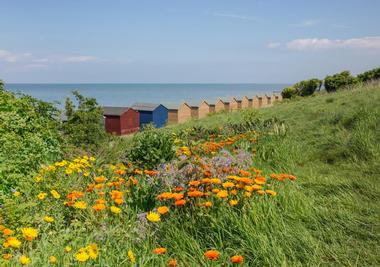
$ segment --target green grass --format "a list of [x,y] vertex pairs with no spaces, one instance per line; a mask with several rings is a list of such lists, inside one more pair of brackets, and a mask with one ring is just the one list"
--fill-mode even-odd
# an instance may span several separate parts
[[[32,266],[49,266],[46,259],[51,255],[58,256],[61,266],[77,266],[72,256],[64,253],[62,248],[69,244],[75,249],[95,241],[101,249],[99,258],[80,265],[85,266],[130,266],[127,256],[128,249],[132,249],[136,255],[138,266],[165,266],[169,257],[177,258],[180,266],[228,266],[229,255],[240,254],[245,257],[245,266],[380,266],[380,129],[380,85],[375,84],[331,94],[321,93],[316,96],[281,102],[273,107],[260,110],[248,110],[211,115],[206,118],[168,127],[159,131],[178,132],[182,129],[195,127],[200,131],[217,128],[244,127],[243,122],[255,120],[259,136],[253,166],[268,174],[273,173],[290,173],[298,176],[295,182],[275,182],[274,187],[279,194],[275,197],[256,197],[240,209],[226,206],[206,212],[198,210],[191,212],[180,210],[172,213],[157,227],[146,229],[136,219],[137,213],[142,211],[129,205],[121,218],[95,216],[89,211],[83,214],[88,220],[76,215],[71,222],[63,221],[65,211],[60,204],[51,204],[48,211],[57,214],[56,227],[40,226],[41,235],[35,245],[24,248],[32,259]],[[97,163],[115,162],[124,159],[133,139],[129,138],[120,138],[114,140],[99,153]],[[26,192],[36,190],[31,186],[26,186],[23,194],[29,197],[28,202],[10,205],[11,213],[19,209],[25,213],[37,206],[34,195]],[[52,184],[60,189],[78,187],[86,182],[72,176],[68,176]],[[203,252],[211,247],[222,252],[221,260],[214,262],[204,261]],[[162,256],[153,255],[150,251],[159,245],[168,248],[168,255]],[[41,214],[30,214],[24,217],[22,223],[38,219]],[[16,222],[19,215],[13,215]]]
[[[253,203],[252,211],[247,214],[232,216],[228,213],[224,216],[218,216],[215,229],[211,228],[207,237],[216,242],[215,247],[226,247],[230,244],[239,247],[244,255],[248,255],[250,265],[292,266],[317,265],[354,266],[380,266],[380,260],[380,134],[380,85],[371,85],[331,94],[320,94],[316,96],[278,104],[274,107],[260,110],[252,114],[258,118],[265,119],[277,118],[285,124],[285,134],[275,134],[262,136],[259,140],[255,166],[267,172],[274,171],[288,172],[297,175],[298,179],[294,185],[286,187],[285,193],[280,195],[275,203]],[[241,122],[249,111],[243,111],[230,114],[217,114],[198,121],[193,121],[172,128],[185,128],[193,126],[218,127],[230,122]],[[203,238],[195,239],[189,237],[189,232],[197,233],[193,226],[183,230],[178,227],[168,227],[171,234],[173,246],[186,242],[186,246],[179,248],[186,251],[185,247],[202,248],[207,241]]]

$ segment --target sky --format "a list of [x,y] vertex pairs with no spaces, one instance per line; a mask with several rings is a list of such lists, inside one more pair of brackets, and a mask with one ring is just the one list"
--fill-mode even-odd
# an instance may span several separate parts
[[202,0],[140,0],[136,1],[122,0],[0,0],[0,78],[9,83],[289,83],[313,77],[319,78],[344,70],[349,70],[354,74],[380,66],[380,0]]

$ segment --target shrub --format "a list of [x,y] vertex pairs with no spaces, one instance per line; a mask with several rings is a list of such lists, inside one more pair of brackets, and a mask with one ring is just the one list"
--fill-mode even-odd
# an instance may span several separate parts
[[335,74],[331,76],[327,76],[324,81],[325,88],[327,92],[334,92],[344,87],[345,87],[356,84],[358,80],[358,79],[352,76],[349,71],[343,71],[343,72]]
[[25,95],[18,97],[14,94],[5,90],[1,82],[0,89],[0,190],[2,193],[7,192],[13,187],[17,186],[21,179],[24,179],[30,175],[39,168],[41,164],[45,164],[51,161],[57,160],[61,156],[60,136],[57,118],[59,113],[57,109],[50,104]]
[[295,95],[296,95],[297,92],[296,89],[292,86],[288,87],[287,87],[282,90],[281,94],[283,98],[291,98]]
[[95,98],[88,98],[83,96],[77,91],[73,91],[73,94],[78,103],[77,107],[70,98],[67,98],[65,104],[65,115],[67,116],[67,120],[62,126],[64,135],[67,139],[68,144],[79,148],[90,149],[98,149],[107,136],[104,130],[102,108],[98,104]]
[[297,83],[293,86],[296,90],[297,94],[301,96],[309,96],[313,94],[316,90],[320,90],[321,87],[323,82],[321,80],[314,78],[313,79],[305,80]]
[[362,82],[366,82],[374,80],[376,80],[380,79],[380,67],[373,69],[360,74],[357,76],[360,81]]
[[145,168],[152,169],[158,165],[174,158],[175,154],[175,150],[174,141],[170,133],[166,131],[160,130],[155,129],[152,125],[146,125],[142,132],[138,133],[133,137],[132,141],[132,145],[130,149],[127,154],[127,158],[141,168]]

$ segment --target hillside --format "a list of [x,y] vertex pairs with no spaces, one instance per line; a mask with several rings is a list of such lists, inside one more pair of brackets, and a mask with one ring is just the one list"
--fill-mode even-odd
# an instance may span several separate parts
[[216,266],[227,266],[238,264],[245,266],[312,266],[325,265],[348,266],[378,266],[380,245],[380,188],[378,184],[380,176],[380,84],[373,84],[333,93],[319,93],[313,96],[286,101],[262,110],[248,110],[216,114],[197,120],[160,129],[149,129],[132,137],[113,140],[97,154],[68,159],[43,167],[33,179],[22,181],[16,192],[6,199],[1,213],[4,247],[2,265],[15,266],[17,262],[38,266],[69,266]]

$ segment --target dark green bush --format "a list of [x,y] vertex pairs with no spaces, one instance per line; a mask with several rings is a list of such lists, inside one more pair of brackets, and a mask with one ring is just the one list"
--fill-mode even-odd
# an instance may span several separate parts
[[160,130],[156,129],[151,125],[146,125],[142,132],[135,134],[132,140],[132,145],[129,151],[127,151],[127,159],[131,161],[135,164],[141,168],[148,169],[153,169],[158,165],[165,162],[169,161],[174,158],[175,154],[175,148],[174,141],[171,134],[164,130]]
[[283,98],[290,98],[296,95],[297,94],[297,90],[292,86],[288,87],[287,87],[282,90],[281,94]]
[[104,128],[102,108],[98,104],[95,98],[88,98],[83,96],[78,92],[74,90],[73,94],[77,103],[77,107],[70,98],[66,98],[65,109],[65,114],[68,120],[62,124],[63,133],[69,146],[73,146],[79,148],[93,150],[99,148],[106,138],[106,134]]
[[335,74],[331,76],[327,76],[324,81],[324,85],[327,92],[334,92],[342,88],[352,85],[356,84],[358,81],[358,79],[351,75],[352,74],[348,71],[343,71],[343,72]]
[[58,122],[59,111],[53,105],[36,99],[29,96],[22,95],[18,96],[5,90],[2,84],[0,86],[0,184],[0,193],[8,192],[12,187],[16,187],[21,180],[29,178],[41,165],[59,159],[61,154],[60,137]]
[[296,90],[296,93],[301,96],[308,96],[313,95],[316,90],[320,90],[321,87],[323,82],[320,80],[316,78],[311,79],[302,81],[301,81],[297,83],[293,86]]
[[366,82],[374,80],[376,80],[380,79],[380,67],[365,72],[360,74],[357,76],[360,81],[362,82]]

